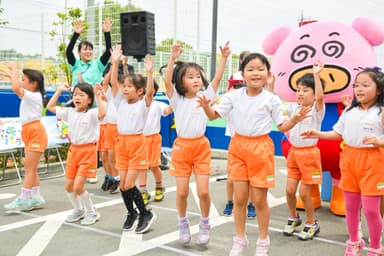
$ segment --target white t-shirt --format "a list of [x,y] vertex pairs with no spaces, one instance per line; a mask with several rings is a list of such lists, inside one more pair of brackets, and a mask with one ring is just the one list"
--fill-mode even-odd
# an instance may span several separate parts
[[[194,98],[187,98],[182,96],[177,93],[175,88],[171,99],[169,100],[174,112],[176,123],[176,131],[178,136],[185,138],[195,138],[203,136],[205,132],[208,119],[203,109],[199,105],[197,101],[199,96],[195,96]],[[214,99],[216,95],[211,85],[209,85],[207,89],[199,94],[199,95],[203,94],[206,98],[210,99]]]
[[[312,129],[320,130],[322,121],[325,115],[325,104],[322,110],[318,111],[316,109],[316,102],[312,105],[312,110],[309,117],[298,123],[290,130],[286,134],[288,139],[293,146],[300,147],[312,146],[317,144],[318,140],[317,138],[305,139],[300,135],[303,132]],[[293,117],[300,109],[301,106],[296,103],[288,103],[287,110],[289,117]]]
[[269,134],[272,128],[272,121],[278,126],[288,119],[285,108],[279,97],[263,89],[260,94],[251,97],[247,95],[247,88],[240,88],[223,96],[219,103],[213,107],[218,114],[223,117],[227,116],[230,113],[233,126],[233,133],[237,133],[246,136],[259,136]]
[[118,93],[115,95],[113,95],[111,87],[108,86],[108,88],[106,92],[107,104],[106,116],[105,119],[106,123],[112,124],[116,124],[117,122],[117,105],[118,103],[116,102],[118,97]]
[[127,100],[124,97],[120,90],[117,95],[119,98],[118,102],[119,102],[117,110],[117,121],[118,133],[122,135],[139,134],[143,134],[143,132],[147,118],[149,109],[146,105],[145,98],[141,99],[136,102],[132,104],[128,104]]
[[373,145],[367,145],[363,144],[363,138],[367,135],[373,135],[378,137],[382,137],[384,133],[384,128],[381,119],[384,109],[382,109],[379,115],[380,107],[374,106],[367,110],[363,110],[358,107],[355,107],[348,111],[344,110],[337,123],[333,126],[333,130],[339,134],[341,134],[343,139],[347,145],[357,147],[373,147]]
[[154,100],[151,104],[151,105],[149,109],[147,120],[144,129],[143,134],[147,136],[148,135],[156,134],[160,132],[160,124],[161,116],[166,116],[164,112],[168,105],[163,102]]
[[98,141],[99,137],[100,122],[98,118],[98,108],[92,108],[85,112],[77,112],[76,108],[68,107],[56,107],[56,115],[59,120],[62,120],[68,123],[68,130],[71,143],[79,145],[92,143],[96,143]]
[[19,110],[19,115],[21,120],[21,124],[25,124],[36,120],[41,120],[42,114],[43,103],[42,100],[42,96],[40,92],[32,92],[25,89],[24,90],[24,95],[21,99],[21,102]]

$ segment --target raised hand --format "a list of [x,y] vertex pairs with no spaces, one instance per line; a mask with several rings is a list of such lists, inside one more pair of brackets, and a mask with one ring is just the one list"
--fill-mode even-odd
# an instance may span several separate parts
[[200,95],[197,101],[198,102],[200,107],[205,108],[209,107],[210,105],[211,100],[205,97],[205,95],[202,95],[201,97]]
[[79,34],[83,32],[84,30],[83,22],[80,20],[76,20],[75,22],[74,20],[73,26],[74,32],[78,33]]
[[70,90],[70,86],[66,84],[65,84],[61,86],[57,89],[57,90],[61,92],[65,92],[63,91],[69,92]]
[[172,46],[171,55],[171,56],[173,59],[177,59],[181,54],[182,52],[182,48],[183,42],[178,41],[177,43]]
[[124,54],[122,62],[124,66],[125,65],[128,63],[128,56],[125,56]]
[[116,44],[114,48],[113,49],[112,51],[111,49],[111,62],[116,63],[118,64],[120,61],[122,55],[122,51],[121,47],[122,48],[121,44]]
[[230,47],[229,46],[229,42],[228,40],[224,46],[221,46],[219,47],[222,55],[224,57],[228,57],[230,55],[231,51]]
[[313,64],[313,73],[318,75],[322,71],[324,67],[324,63],[319,60],[317,61]]
[[102,27],[104,32],[110,32],[112,27],[112,21],[108,18],[106,18],[103,22]]
[[352,104],[352,96],[351,96],[347,94],[343,94],[341,97],[341,103],[342,103],[344,107],[350,107]]
[[152,72],[153,70],[153,59],[151,55],[149,54],[148,53],[144,61],[144,66],[147,72]]

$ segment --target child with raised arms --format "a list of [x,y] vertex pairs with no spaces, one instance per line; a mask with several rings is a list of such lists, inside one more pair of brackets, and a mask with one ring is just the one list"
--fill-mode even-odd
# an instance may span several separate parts
[[10,61],[4,64],[7,67],[0,69],[0,76],[4,76],[10,78],[13,92],[21,99],[19,114],[22,126],[21,131],[22,140],[24,144],[25,157],[24,164],[25,176],[21,190],[21,194],[10,203],[4,205],[5,211],[29,211],[35,209],[41,208],[45,205],[45,201],[40,192],[40,179],[38,173],[38,166],[41,156],[44,152],[47,146],[48,140],[46,131],[40,120],[42,116],[43,103],[43,99],[45,95],[44,78],[43,74],[39,71],[31,69],[22,69],[22,80],[20,82],[16,65]]
[[[140,234],[148,231],[150,227],[156,219],[156,215],[150,210],[146,209],[142,196],[135,183],[138,176],[141,172],[146,172],[148,168],[148,153],[143,132],[147,119],[150,106],[153,100],[154,91],[153,78],[153,61],[151,56],[147,54],[144,64],[147,74],[147,79],[141,75],[123,76],[123,84],[116,97],[117,109],[117,120],[118,136],[115,147],[116,155],[116,167],[119,171],[120,177],[120,187],[123,200],[128,212],[123,228],[125,230],[133,230],[136,219],[138,218],[138,223],[135,229],[136,233]],[[122,56],[121,45],[116,45],[111,55],[112,67],[111,75],[112,89],[114,90],[119,86],[118,79],[118,68],[121,56]],[[140,212],[138,214],[132,203],[134,203]]]
[[353,86],[354,97],[351,106],[346,108],[343,112],[338,121],[333,127],[333,131],[327,131],[309,130],[302,133],[305,138],[316,138],[332,140],[344,140],[345,146],[340,156],[340,162],[341,178],[339,186],[343,191],[344,195],[346,210],[346,220],[349,236],[344,256],[360,255],[361,250],[366,246],[364,240],[360,238],[358,233],[360,218],[360,209],[362,208],[365,215],[368,228],[370,241],[368,253],[369,256],[379,255],[383,255],[384,251],[380,241],[382,230],[382,220],[380,212],[380,206],[381,198],[384,194],[384,175],[383,168],[384,164],[383,151],[379,138],[382,138],[384,131],[384,74],[376,68],[367,68],[357,73]]
[[287,159],[287,173],[286,194],[287,202],[290,213],[287,224],[284,228],[283,233],[288,236],[293,235],[297,227],[301,225],[302,221],[296,210],[296,194],[299,182],[301,181],[300,190],[300,196],[303,202],[307,217],[304,229],[298,235],[299,239],[303,240],[307,240],[311,239],[320,232],[320,227],[314,216],[314,208],[311,195],[311,189],[313,185],[321,184],[321,175],[322,171],[321,164],[320,151],[317,145],[317,139],[303,139],[300,134],[304,131],[310,129],[320,129],[325,113],[325,109],[323,87],[320,77],[320,73],[324,66],[322,62],[318,61],[313,64],[313,74],[307,73],[300,77],[297,81],[297,86],[296,93],[298,102],[290,103],[287,108],[289,117],[293,115],[303,106],[312,106],[312,112],[310,116],[287,132],[286,135],[291,144]]
[[259,236],[256,247],[256,256],[268,255],[270,244],[268,233],[270,211],[267,200],[268,188],[273,187],[275,183],[274,176],[274,146],[269,134],[272,128],[272,121],[276,123],[278,129],[284,133],[305,118],[311,107],[303,107],[289,120],[287,116],[285,109],[280,99],[275,95],[264,89],[268,79],[271,75],[269,62],[263,54],[252,53],[245,58],[240,67],[246,87],[238,89],[223,96],[220,103],[211,107],[207,98],[200,96],[200,103],[209,119],[215,119],[221,116],[226,116],[231,112],[233,128],[235,133],[231,140],[228,151],[228,168],[229,178],[233,180],[235,200],[234,205],[234,214],[236,233],[230,255],[242,255],[248,244],[245,228],[246,213],[249,191],[256,209],[259,228]]
[[[215,76],[209,86],[205,78],[202,67],[195,63],[175,62],[182,52],[182,42],[177,42],[172,48],[170,59],[167,66],[164,80],[165,84],[166,94],[174,111],[175,116],[177,137],[173,144],[172,153],[172,166],[170,170],[170,174],[176,177],[176,205],[178,214],[179,236],[180,243],[188,244],[191,240],[188,217],[186,212],[190,177],[193,171],[195,177],[201,214],[199,228],[198,243],[202,245],[208,244],[210,227],[209,222],[210,201],[209,186],[209,175],[211,171],[210,163],[211,159],[211,153],[209,141],[204,135],[208,119],[203,110],[198,103],[198,95],[202,94],[212,100],[216,95],[217,89],[223,74],[228,57],[230,53],[229,42],[220,48],[222,56]],[[205,87],[206,91],[200,91]]]
[[[157,202],[164,200],[164,194],[165,188],[162,183],[162,172],[159,167],[161,163],[160,160],[161,153],[162,137],[160,133],[161,119],[162,116],[167,116],[173,112],[171,106],[165,103],[160,101],[154,100],[151,104],[149,111],[148,116],[143,133],[144,133],[146,140],[148,152],[148,161],[149,167],[154,177],[155,181],[155,190],[154,201]],[[138,179],[139,185],[145,205],[149,203],[151,196],[147,189],[147,172],[141,172]],[[158,84],[154,81],[154,96],[155,96],[159,88]]]
[[[68,152],[66,170],[66,179],[65,188],[69,199],[74,209],[71,214],[67,216],[66,222],[72,223],[81,220],[81,225],[91,225],[98,221],[100,216],[93,204],[90,195],[85,187],[86,178],[95,178],[97,166],[97,142],[99,138],[100,120],[102,120],[106,114],[105,105],[102,99],[104,93],[101,85],[92,86],[86,83],[79,83],[74,87],[72,98],[74,107],[64,107],[56,106],[57,101],[62,92],[69,91],[70,87],[66,85],[59,87],[48,103],[47,109],[56,115],[59,120],[63,120],[67,122],[71,144]],[[92,108],[95,98],[98,108]]]

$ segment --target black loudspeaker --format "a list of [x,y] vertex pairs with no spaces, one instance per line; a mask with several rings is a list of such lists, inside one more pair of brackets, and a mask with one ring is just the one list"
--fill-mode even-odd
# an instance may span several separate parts
[[155,33],[154,14],[146,11],[142,11],[140,12],[126,12],[120,13],[120,22],[121,36],[123,55],[129,56],[133,56],[140,61],[143,57],[147,54],[155,55]]

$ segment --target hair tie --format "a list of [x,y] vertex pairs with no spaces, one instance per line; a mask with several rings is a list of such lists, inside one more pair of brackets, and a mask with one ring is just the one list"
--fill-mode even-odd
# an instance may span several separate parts
[[372,67],[372,71],[373,70],[376,72],[381,72],[382,70],[382,68],[377,66],[373,66],[375,67]]

